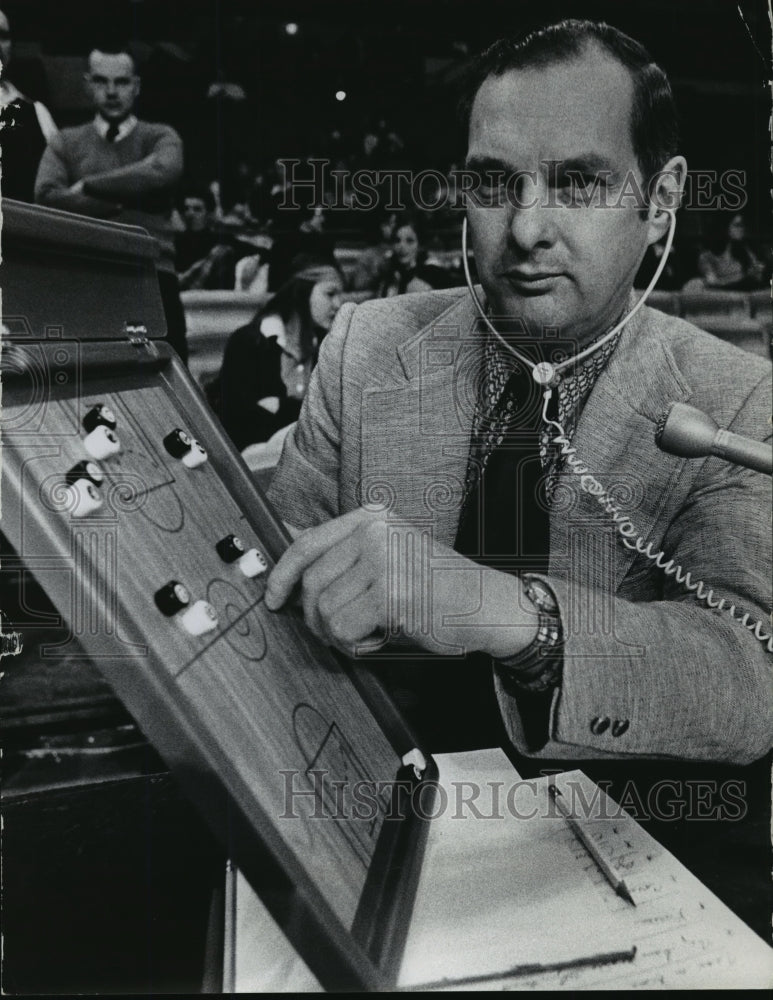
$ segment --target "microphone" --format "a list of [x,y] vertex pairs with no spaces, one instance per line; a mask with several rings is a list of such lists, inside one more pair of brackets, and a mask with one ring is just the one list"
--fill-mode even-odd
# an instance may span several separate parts
[[773,453],[769,445],[719,428],[714,419],[695,407],[674,401],[658,420],[655,436],[656,443],[661,450],[674,455],[691,458],[713,455],[735,464],[773,476]]

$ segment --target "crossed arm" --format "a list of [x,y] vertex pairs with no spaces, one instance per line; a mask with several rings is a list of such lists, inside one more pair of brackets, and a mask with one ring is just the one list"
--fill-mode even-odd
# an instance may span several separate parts
[[58,137],[45,150],[39,168],[35,188],[35,201],[49,206],[99,217],[108,218],[120,213],[125,201],[136,203],[146,197],[168,190],[180,179],[183,167],[182,143],[176,134],[170,129],[159,137],[151,153],[137,162],[106,171],[82,177],[75,177],[75,167],[70,161],[63,143]]

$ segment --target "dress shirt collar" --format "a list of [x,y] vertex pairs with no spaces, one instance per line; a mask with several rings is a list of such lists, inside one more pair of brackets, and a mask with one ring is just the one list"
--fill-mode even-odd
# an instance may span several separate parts
[[[130,115],[118,124],[118,131],[115,142],[119,142],[131,133],[138,124],[138,120],[135,115]],[[110,123],[104,119],[101,115],[96,115],[94,119],[94,124],[97,131],[102,138],[106,138]]]

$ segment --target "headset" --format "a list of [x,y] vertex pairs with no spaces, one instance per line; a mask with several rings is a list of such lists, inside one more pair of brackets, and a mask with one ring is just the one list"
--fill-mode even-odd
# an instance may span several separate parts
[[543,401],[542,419],[546,426],[555,430],[554,443],[558,445],[569,469],[578,476],[581,488],[598,502],[610,517],[625,546],[645,556],[667,575],[672,577],[711,609],[725,610],[732,618],[746,628],[773,654],[773,635],[764,632],[762,621],[752,620],[748,612],[743,613],[723,597],[715,598],[713,590],[699,580],[693,580],[691,574],[662,551],[653,552],[653,544],[641,536],[630,519],[600,482],[581,461],[562,424],[548,417],[548,407],[554,391],[560,381],[562,370],[589,356],[615,336],[643,306],[659,280],[667,262],[673,243],[676,226],[676,209],[663,206],[658,210],[669,215],[669,228],[662,258],[647,288],[626,315],[607,333],[589,347],[558,364],[546,362],[533,362],[502,337],[488,317],[472,282],[468,258],[468,228],[466,215],[462,227],[462,261],[467,287],[477,311],[489,332],[498,340],[500,344],[530,370],[535,382],[543,388]]

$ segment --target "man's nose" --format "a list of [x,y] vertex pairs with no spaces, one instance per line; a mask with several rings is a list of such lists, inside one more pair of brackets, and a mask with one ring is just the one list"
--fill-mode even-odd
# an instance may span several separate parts
[[509,210],[511,214],[509,230],[511,239],[522,252],[529,252],[540,246],[549,246],[555,241],[556,209],[550,202],[548,189],[541,179],[535,181],[525,177],[522,182],[511,191]]

